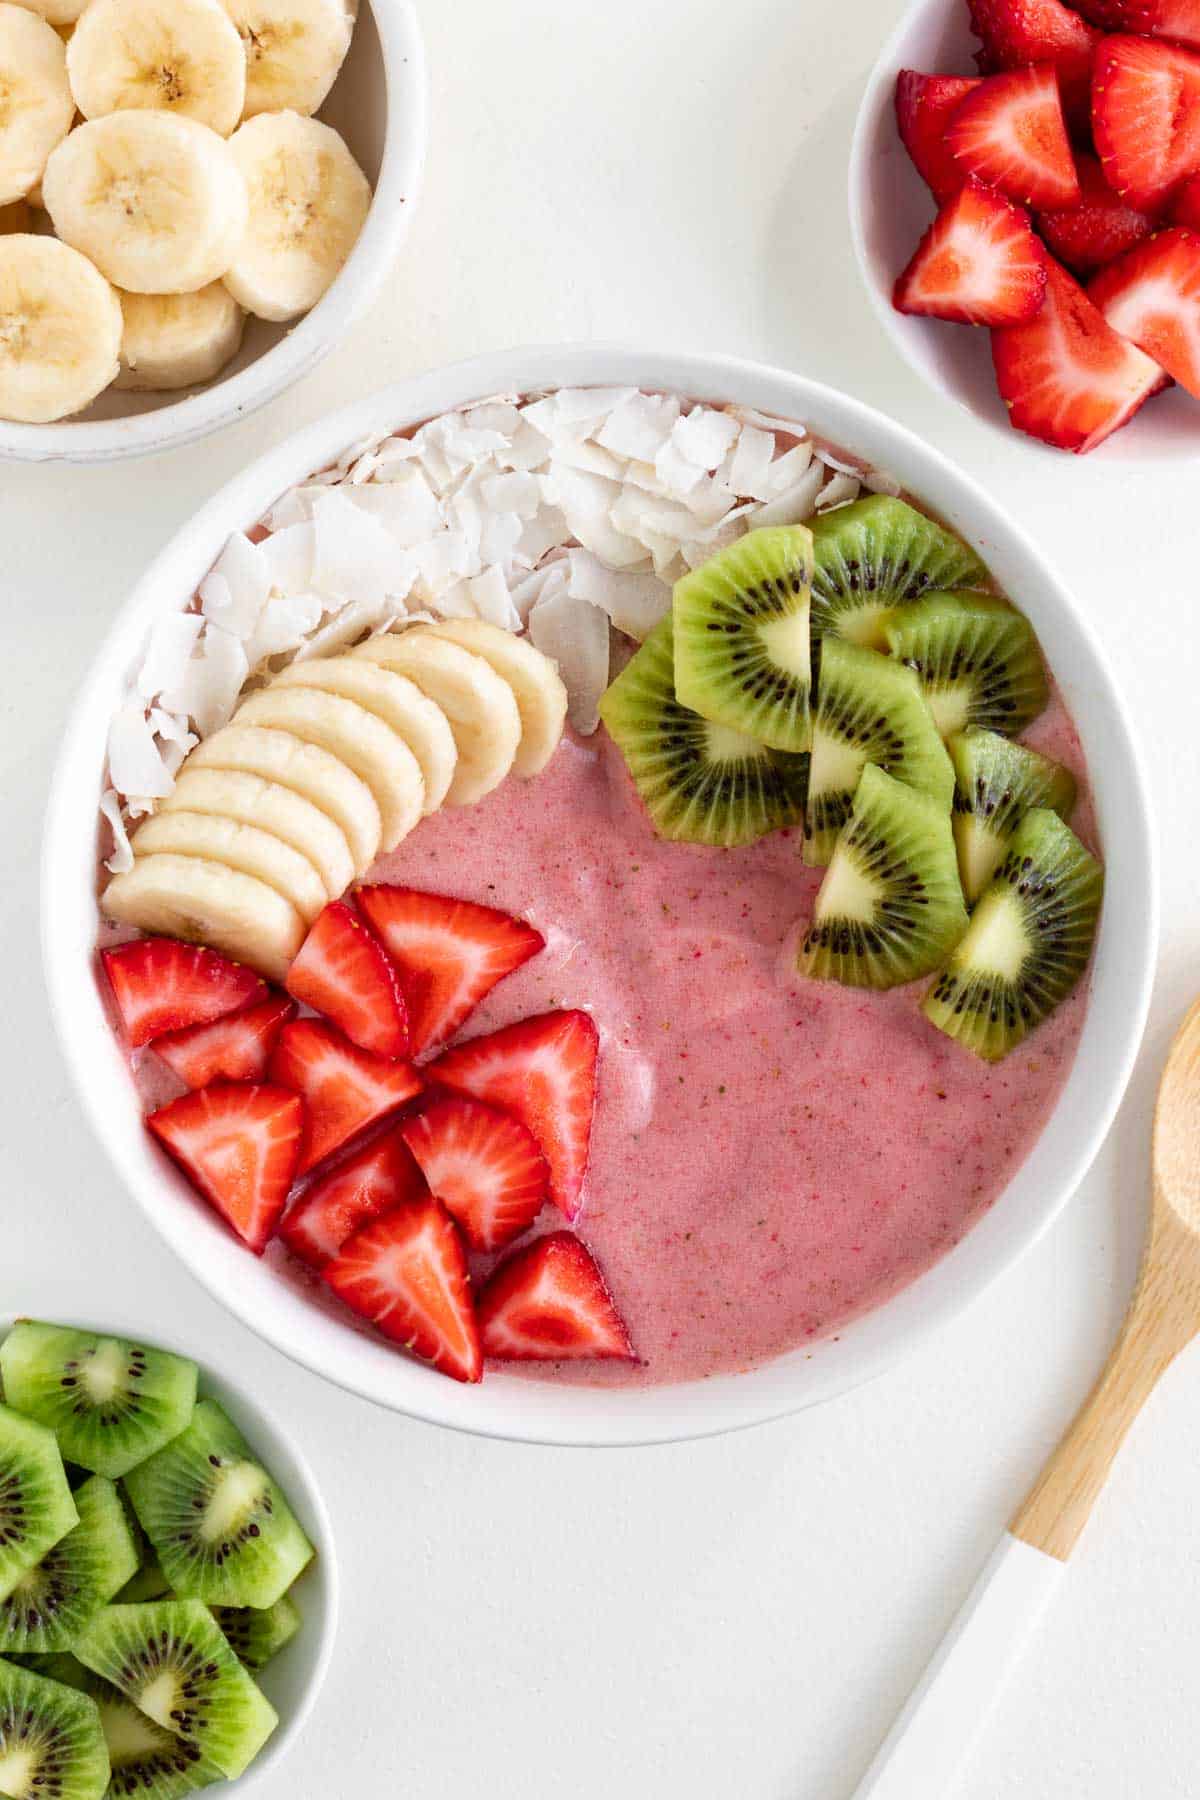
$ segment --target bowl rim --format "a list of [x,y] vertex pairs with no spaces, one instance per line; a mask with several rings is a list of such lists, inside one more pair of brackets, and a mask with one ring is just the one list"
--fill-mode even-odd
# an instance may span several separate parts
[[[621,345],[563,345],[495,352],[406,380],[313,423],[248,467],[192,518],[152,563],[117,616],[71,708],[47,808],[42,854],[41,921],[43,959],[52,1017],[84,1110],[118,1172],[152,1223],[212,1295],[283,1353],[338,1385],[392,1410],[483,1436],[551,1444],[630,1446],[706,1436],[766,1421],[841,1394],[877,1375],[955,1317],[1039,1238],[1070,1199],[1106,1136],[1127,1085],[1146,1021],[1158,945],[1158,850],[1145,765],[1128,713],[1091,624],[1034,545],[974,480],[888,415],[803,376],[737,358],[639,350]],[[1087,752],[1110,870],[1089,1013],[1068,1082],[1042,1132],[1001,1198],[950,1251],[908,1287],[831,1338],[737,1374],[684,1384],[624,1389],[567,1386],[492,1373],[481,1387],[462,1387],[335,1320],[242,1250],[148,1141],[125,1058],[107,1019],[95,975],[94,799],[111,709],[165,593],[182,605],[232,529],[249,524],[279,493],[371,431],[403,427],[457,404],[556,386],[630,385],[745,403],[805,423],[883,466],[902,462],[907,485],[996,562],[1021,564],[1037,586],[1036,628],[1063,637],[1081,663],[1069,678],[1050,655],[1071,705],[1098,715]]]
[[421,195],[428,151],[430,98],[428,61],[415,0],[362,0],[372,14],[379,41],[384,76],[386,115],[379,175],[364,226],[342,270],[318,303],[264,353],[231,377],[219,377],[196,392],[152,410],[107,420],[67,420],[41,425],[0,420],[0,462],[100,464],[143,456],[181,447],[250,416],[313,370],[351,330],[378,296],[407,235]]

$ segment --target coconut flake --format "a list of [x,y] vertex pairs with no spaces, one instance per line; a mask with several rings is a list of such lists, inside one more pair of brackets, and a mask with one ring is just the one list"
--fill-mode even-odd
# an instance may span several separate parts
[[553,460],[545,484],[546,500],[560,507],[574,536],[582,546],[591,550],[615,568],[636,567],[645,560],[646,547],[614,526],[611,513],[621,491],[614,483],[592,474],[568,468]]
[[822,464],[813,460],[810,467],[794,485],[755,512],[752,521],[754,527],[802,523],[812,516],[818,495],[822,488],[826,472]]
[[507,443],[518,429],[521,415],[516,405],[510,401],[495,401],[482,403],[467,409],[463,416],[468,427],[472,430],[495,432]]
[[387,529],[339,491],[331,491],[318,500],[313,507],[314,551],[311,584],[315,591],[338,600],[380,600],[397,591],[398,570],[403,566],[397,544]]
[[417,572],[411,591],[421,605],[433,605],[441,593],[459,579],[478,570],[473,568],[470,546],[460,530],[449,530],[412,547],[410,553]]
[[336,653],[366,636],[373,627],[381,623],[388,611],[388,604],[385,600],[363,598],[348,604],[305,640],[295,652],[294,661],[299,662]]
[[565,592],[539,599],[529,618],[529,634],[534,646],[555,661],[568,693],[568,716],[572,725],[583,735],[591,735],[599,724],[598,704],[608,684],[609,654],[609,620],[603,609]]
[[724,480],[736,495],[764,501],[771,497],[768,482],[768,473],[775,450],[775,442],[773,434],[748,424],[741,431],[723,472]]
[[635,393],[612,411],[596,436],[596,444],[618,456],[651,465],[670,437],[680,413],[680,403],[676,397]]
[[236,637],[245,639],[252,635],[259,613],[272,587],[272,569],[260,547],[254,544],[240,531],[231,535],[214,567],[201,583],[198,591],[204,616]]
[[395,479],[384,483],[371,483],[352,490],[349,496],[355,506],[378,522],[401,548],[407,548],[433,535],[443,523],[441,506],[419,467],[410,465],[399,469]]
[[858,497],[861,487],[860,478],[839,471],[825,484],[817,496],[816,505],[817,512],[826,512],[848,504]]
[[[771,463],[766,477],[767,499],[772,500],[793,489],[805,474],[813,467],[821,468],[820,463],[814,464],[814,454],[811,444],[805,442],[795,446]],[[821,481],[826,478],[822,472]]]
[[774,416],[753,408],[733,404],[725,409],[729,415],[743,424],[757,427],[775,434],[782,434],[793,439],[805,439],[808,435],[807,428],[803,425]]
[[110,827],[113,841],[113,852],[105,861],[105,866],[113,875],[127,872],[134,866],[134,858],[122,815],[119,797],[112,788],[107,788],[101,796],[100,811]]
[[[194,722],[201,737],[206,737],[228,721],[249,670],[247,654],[242,641],[209,622],[179,686],[161,696],[165,710],[185,715]],[[153,793],[152,787],[126,788],[130,792]]]
[[499,567],[493,566],[486,569],[478,576],[469,579],[468,585],[471,602],[477,617],[505,630],[520,631],[522,622],[513,603],[505,577]]
[[269,598],[261,613],[253,636],[246,645],[247,657],[252,670],[271,658],[297,650],[309,634],[319,627],[324,611],[324,603],[320,597],[310,594],[298,594]]
[[895,497],[899,497],[903,490],[902,485],[896,478],[883,471],[868,471],[863,478],[863,485],[872,493]]
[[506,449],[497,452],[496,460],[500,467],[507,469],[529,471],[542,467],[551,455],[552,440],[523,415],[519,415],[520,422],[508,442]]
[[717,469],[738,437],[740,424],[725,413],[698,405],[689,413],[678,420],[671,433],[671,444],[685,461],[709,472]]
[[164,762],[143,706],[139,700],[131,698],[115,714],[110,726],[108,742],[108,759],[111,784],[120,793],[164,797],[172,791],[173,779]]
[[483,504],[493,512],[514,513],[522,521],[530,521],[538,515],[542,499],[542,483],[534,474],[522,471],[513,471],[488,475],[482,479],[480,489]]
[[568,594],[602,608],[616,628],[640,642],[671,608],[672,589],[654,574],[614,572],[587,550],[571,550],[567,559],[569,565]]
[[828,467],[835,471],[861,479],[863,472],[863,465],[857,462],[844,460],[823,445],[816,451],[820,458]]
[[272,592],[284,595],[292,595],[307,591],[310,585],[316,546],[316,535],[312,522],[305,521],[280,528],[266,538],[259,547],[267,565]]
[[605,418],[636,395],[639,390],[629,387],[559,389],[552,397],[559,417],[564,423],[571,424],[581,421],[596,421]]
[[174,612],[159,617],[151,627],[146,653],[136,679],[136,692],[145,699],[152,699],[164,690],[177,684],[182,678],[204,623],[200,615],[193,612]]
[[655,460],[655,472],[667,494],[672,497],[683,498],[703,479],[704,470],[684,457],[672,441],[668,441],[659,452]]

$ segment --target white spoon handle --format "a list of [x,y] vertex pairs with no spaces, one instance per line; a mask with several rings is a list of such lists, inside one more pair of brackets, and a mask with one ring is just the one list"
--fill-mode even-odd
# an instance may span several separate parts
[[944,1800],[964,1769],[992,1709],[1057,1587],[1065,1564],[1006,1533],[950,1627],[942,1643],[855,1792],[855,1800]]

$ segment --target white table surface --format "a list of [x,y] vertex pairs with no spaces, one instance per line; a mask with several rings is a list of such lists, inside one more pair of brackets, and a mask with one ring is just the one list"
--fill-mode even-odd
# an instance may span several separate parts
[[[245,1385],[295,1427],[323,1483],[338,1533],[345,1607],[333,1675],[290,1762],[252,1791],[262,1799],[516,1800],[562,1793],[584,1800],[843,1800],[1102,1357],[1132,1282],[1144,1211],[1150,1099],[1167,1040],[1199,981],[1197,468],[1132,477],[1118,464],[1037,457],[932,398],[893,356],[856,285],[843,211],[846,150],[860,85],[903,0],[448,0],[425,8],[434,84],[434,134],[425,197],[387,295],[356,334],[306,383],[227,435],[161,459],[93,471],[0,465],[0,783],[11,859],[0,897],[4,1019],[0,1089],[0,1312],[109,1313],[240,1359]],[[892,412],[994,485],[1090,609],[1145,732],[1159,799],[1165,885],[1162,966],[1144,1060],[1108,1147],[1058,1227],[951,1330],[885,1379],[823,1410],[725,1440],[633,1452],[559,1452],[474,1441],[374,1410],[293,1367],[225,1315],[145,1227],[84,1126],[46,1018],[36,932],[37,859],[44,797],[63,715],[109,616],[147,560],[202,499],[282,434],[378,382],[504,344],[591,337],[741,353],[815,373]],[[1179,1364],[1142,1423],[1046,1626],[997,1717],[961,1800],[1167,1800],[1200,1792],[1200,1354]]]

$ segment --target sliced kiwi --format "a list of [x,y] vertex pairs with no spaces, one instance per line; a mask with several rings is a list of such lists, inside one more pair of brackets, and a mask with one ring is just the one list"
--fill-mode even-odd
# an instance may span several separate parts
[[255,1671],[265,1666],[299,1631],[302,1621],[299,1609],[290,1595],[286,1595],[267,1609],[215,1607],[210,1610],[238,1659],[250,1670]]
[[221,1408],[211,1400],[200,1401],[187,1430],[126,1477],[126,1490],[174,1594],[220,1605],[269,1607],[284,1594],[315,1553],[279,1488]]
[[277,1714],[231,1651],[208,1609],[197,1601],[170,1600],[101,1609],[78,1639],[75,1648],[80,1660],[165,1730],[198,1749],[202,1757],[231,1779],[242,1773],[276,1727]]
[[680,704],[675,691],[672,618],[668,616],[655,628],[600,701],[600,715],[624,757],[640,795],[660,837],[726,847],[742,844],[803,819],[808,757],[774,750],[730,727],[707,720]]
[[914,672],[891,658],[835,637],[823,642],[806,817],[805,860],[819,867],[829,862],[838,834],[850,815],[861,772],[869,762],[937,801],[949,812],[954,783],[952,766]]
[[773,748],[798,754],[809,750],[811,737],[811,656],[810,611],[813,552],[812,534],[803,526],[761,528],[747,534],[675,584],[673,601],[676,696],[683,707]]
[[136,1570],[138,1558],[134,1539],[116,1486],[104,1477],[92,1476],[74,1495],[80,1521],[37,1564],[22,1573],[0,1607],[0,1654],[67,1651],[75,1636],[95,1611],[108,1602]]
[[881,990],[912,981],[938,967],[967,926],[948,812],[935,802],[869,764],[863,771],[854,799],[852,816],[839,837],[799,951],[798,966],[805,975]]
[[87,1690],[96,1705],[110,1760],[111,1779],[105,1800],[125,1800],[125,1796],[137,1796],[141,1800],[173,1800],[222,1779],[220,1769],[206,1760],[198,1745],[160,1726],[115,1687],[89,1672]]
[[157,1560],[151,1557],[136,1572],[114,1597],[116,1604],[131,1604],[167,1597],[171,1592],[171,1588]]
[[0,1350],[0,1365],[10,1405],[56,1431],[64,1458],[114,1480],[158,1449],[187,1425],[196,1396],[197,1365],[167,1352],[57,1325],[22,1319],[13,1327]]
[[1076,797],[1076,780],[1068,769],[1025,746],[989,731],[973,727],[947,741],[956,779],[953,807],[953,825],[965,898],[972,907],[999,867],[1010,838],[1027,811],[1045,807],[1068,819]]
[[110,1766],[97,1708],[90,1698],[68,1686],[8,1662],[0,1661],[0,1793],[10,1800],[101,1800],[109,1784]]
[[1038,641],[1027,619],[1005,601],[986,595],[946,591],[886,615],[881,627],[889,652],[916,671],[939,729],[945,737],[976,725],[1014,737],[1046,706],[1048,685]]
[[9,1594],[22,1574],[36,1563],[78,1523],[78,1512],[69,1488],[59,1448],[52,1430],[20,1415],[7,1406],[0,1406],[0,1599]]
[[1075,986],[1088,965],[1103,892],[1103,870],[1055,812],[1040,808],[1028,812],[1013,836],[996,876],[978,901],[968,929],[926,997],[923,1010],[933,1024],[987,1061],[1004,1057],[1055,1009]]
[[900,499],[872,495],[823,516],[813,526],[814,556],[812,621],[818,636],[833,634],[873,648],[882,648],[881,619],[888,610],[918,600],[931,591],[987,586],[988,570],[963,541]]

